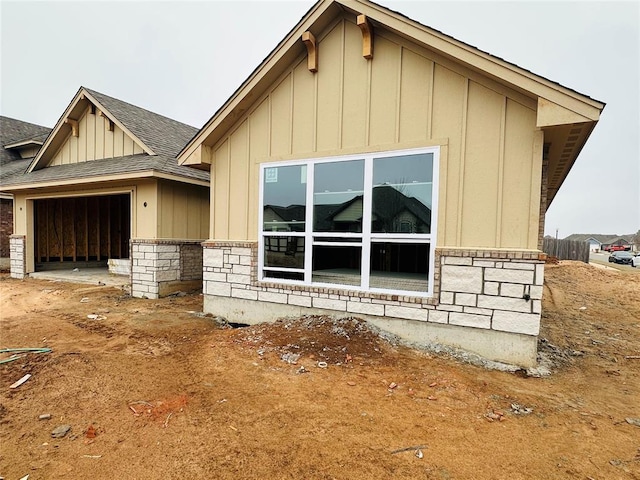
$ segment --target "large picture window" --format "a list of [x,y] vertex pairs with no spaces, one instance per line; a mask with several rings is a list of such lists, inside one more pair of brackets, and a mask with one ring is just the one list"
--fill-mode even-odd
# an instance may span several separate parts
[[261,168],[259,264],[259,279],[288,283],[335,287],[340,286],[353,290],[428,296],[432,295],[437,205],[437,188],[438,148],[429,148],[292,162],[263,164]]

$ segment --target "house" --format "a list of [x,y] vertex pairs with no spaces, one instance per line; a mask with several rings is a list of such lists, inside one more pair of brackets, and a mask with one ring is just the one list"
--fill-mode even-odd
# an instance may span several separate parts
[[572,234],[565,238],[565,240],[570,240],[584,242],[588,242],[590,246],[590,251],[598,251],[608,249],[613,245],[620,245],[631,248],[634,242],[634,234],[624,235],[620,236],[615,234]]
[[253,323],[312,313],[358,316],[417,344],[440,343],[472,351],[491,359],[527,366],[536,362],[545,258],[541,250],[545,212],[599,119],[604,104],[366,0],[320,0],[179,153],[179,164],[212,172],[211,231],[204,248],[204,310],[241,322]]
[[[18,172],[24,171],[50,131],[49,128],[0,115],[0,186],[3,181]],[[0,268],[9,269],[9,240],[13,232],[13,195],[0,192]]]
[[15,233],[11,238],[11,277],[21,278],[35,271],[64,268],[110,266],[117,272],[130,274],[132,296],[154,298],[182,289],[202,286],[202,241],[207,238],[209,226],[209,173],[177,165],[175,154],[198,132],[195,128],[81,86],[33,159],[19,172],[3,180],[0,190],[14,196]]

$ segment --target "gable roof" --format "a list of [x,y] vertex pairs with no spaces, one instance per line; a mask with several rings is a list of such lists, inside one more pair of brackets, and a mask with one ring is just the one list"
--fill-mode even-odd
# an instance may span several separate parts
[[186,142],[197,132],[196,128],[90,89],[81,86],[73,99],[56,124],[51,133],[27,170],[31,172],[45,166],[47,162],[57,151],[66,139],[71,128],[66,122],[69,118],[77,121],[91,103],[100,112],[120,128],[139,145],[148,155],[161,155],[174,157]]
[[[307,50],[300,38],[304,32],[309,31],[317,36],[338,16],[347,13],[353,15],[364,14],[373,25],[374,29],[381,28],[423,46],[487,76],[538,101],[537,126],[545,130],[545,142],[551,145],[545,152],[548,163],[547,207],[549,206],[572,166],[595,125],[605,104],[545,78],[419,23],[399,13],[366,0],[319,0],[219,109],[194,137],[178,154],[178,163],[201,168],[206,162],[198,152],[199,145],[212,146],[222,137],[292,62]],[[565,146],[571,146],[569,155]]]
[[197,132],[197,128],[133,105],[98,92],[85,88],[84,90],[99,102],[107,112],[112,114],[130,131],[156,154],[163,155],[175,156]]
[[4,116],[0,116],[0,164],[2,167],[2,176],[6,173],[5,168],[14,169],[14,165],[9,166],[7,163],[15,161],[21,161],[22,159],[18,151],[10,147],[19,143],[27,143],[42,144],[51,130],[50,128],[19,120]]

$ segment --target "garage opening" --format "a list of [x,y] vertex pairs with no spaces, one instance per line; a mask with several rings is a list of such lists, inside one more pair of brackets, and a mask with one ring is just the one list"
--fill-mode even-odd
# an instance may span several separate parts
[[128,259],[131,224],[131,203],[129,194],[35,200],[34,205],[35,237],[35,271],[83,267],[106,267],[108,259]]

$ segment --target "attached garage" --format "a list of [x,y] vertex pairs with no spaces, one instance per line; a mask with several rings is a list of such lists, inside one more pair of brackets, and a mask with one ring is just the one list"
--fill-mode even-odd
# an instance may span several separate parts
[[34,201],[34,220],[35,242],[34,247],[36,271],[85,266],[106,266],[109,259],[129,259],[129,243],[131,236],[131,203],[130,194],[115,194],[111,195],[81,197],[40,199]]
[[174,155],[198,131],[192,127],[86,88],[80,88],[37,154],[26,168],[2,182],[2,189],[14,195],[15,232],[11,239],[11,276],[20,279],[33,272],[63,269],[109,267],[110,272],[130,275],[132,296],[154,298],[180,290],[202,288],[202,243],[209,234],[209,173],[178,165]]

